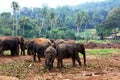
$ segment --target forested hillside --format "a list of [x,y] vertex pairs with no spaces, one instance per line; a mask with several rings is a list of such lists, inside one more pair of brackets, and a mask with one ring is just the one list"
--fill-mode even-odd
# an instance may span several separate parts
[[57,39],[55,38],[74,39],[85,39],[85,37],[92,37],[88,35],[87,34],[87,29],[94,29],[93,35],[98,36],[101,38],[99,39],[103,39],[107,36],[109,36],[113,33],[111,32],[119,32],[120,22],[120,0],[106,0],[102,2],[94,2],[82,4],[74,6],[66,6],[54,8],[50,8],[46,5],[42,5],[44,6],[41,8],[32,8],[22,7],[24,8],[19,7],[20,5],[16,2],[11,3],[13,9],[13,13],[7,12],[7,11],[0,14],[0,35],[11,35],[15,36],[20,35],[26,38],[43,37],[52,38]]

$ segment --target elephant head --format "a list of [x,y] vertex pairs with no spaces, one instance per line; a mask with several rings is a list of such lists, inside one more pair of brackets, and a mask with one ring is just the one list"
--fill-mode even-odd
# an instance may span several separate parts
[[80,52],[83,56],[84,62],[85,67],[86,65],[86,54],[84,45],[80,43],[76,43],[78,52]]
[[17,36],[19,44],[24,44],[24,40],[22,36],[18,36],[18,38]]

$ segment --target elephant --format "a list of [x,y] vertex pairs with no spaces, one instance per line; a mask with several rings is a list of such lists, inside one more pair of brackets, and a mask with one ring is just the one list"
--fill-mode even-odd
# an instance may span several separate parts
[[50,46],[44,51],[45,59],[45,67],[49,70],[51,70],[53,67],[54,60],[57,53],[56,49],[52,46]]
[[32,48],[33,55],[33,59],[35,63],[36,61],[36,52],[37,54],[39,63],[40,61],[41,63],[41,61],[40,57],[44,57],[44,50],[51,45],[52,45],[51,41],[49,39],[43,38],[38,38],[32,41],[31,42],[28,46],[30,48]]
[[25,41],[25,46],[27,50],[27,55],[33,55],[33,44],[36,39],[39,39],[37,38],[31,38],[33,39],[29,39]]
[[24,39],[24,44],[22,44],[20,45],[21,51],[21,55],[24,55],[25,57],[25,51],[27,48],[27,42],[29,41],[25,40]]
[[19,45],[20,45],[24,44],[24,40],[23,37],[19,36],[18,37],[10,36],[1,36],[0,39],[0,55],[3,55],[3,51],[8,50],[12,51],[11,52],[11,56],[18,56],[19,54]]
[[18,38],[18,40],[20,47],[21,51],[21,55],[25,55],[25,50],[26,48],[25,43],[26,43],[25,39],[21,36],[16,37]]
[[28,56],[29,55],[33,55],[33,45],[34,41],[28,41],[26,45],[27,51]]
[[77,61],[81,67],[81,63],[80,58],[78,53],[80,52],[83,56],[84,60],[84,64],[86,67],[86,57],[85,48],[83,44],[79,43],[63,43],[59,44],[56,48],[57,52],[57,67],[59,68],[63,67],[63,61],[61,61],[65,58],[72,58],[73,66],[75,66],[75,60],[77,60]]

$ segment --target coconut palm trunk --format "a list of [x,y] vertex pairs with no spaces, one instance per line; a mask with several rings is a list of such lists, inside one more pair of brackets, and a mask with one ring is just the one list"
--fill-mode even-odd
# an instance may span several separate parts
[[[13,37],[14,35],[14,31],[16,36],[17,36],[18,26],[17,13],[18,10],[19,12],[19,6],[17,2],[13,1],[12,3],[13,13],[14,17],[13,15]],[[16,32],[15,30],[16,27]]]

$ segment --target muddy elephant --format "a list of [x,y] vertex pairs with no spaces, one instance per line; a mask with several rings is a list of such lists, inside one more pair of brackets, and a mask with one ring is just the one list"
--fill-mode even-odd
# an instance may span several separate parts
[[24,44],[24,40],[21,36],[17,37],[11,36],[4,36],[0,37],[0,55],[3,55],[3,51],[8,50],[12,51],[11,52],[11,56],[18,56],[19,54],[19,45],[20,45]]
[[86,52],[85,54],[85,48],[83,44],[79,43],[63,43],[59,44],[56,48],[57,52],[57,67],[59,68],[63,67],[63,59],[66,58],[72,58],[73,66],[75,66],[75,61],[76,59],[78,63],[81,67],[81,63],[80,58],[78,53],[80,52],[83,56],[84,60],[84,64],[86,67],[86,54],[85,56]]
[[45,67],[49,70],[51,70],[53,67],[54,60],[57,53],[56,49],[52,46],[50,46],[44,51],[45,59]]
[[[38,61],[41,62],[41,61],[40,57],[44,57],[44,50],[51,45],[51,41],[49,39],[43,38],[37,38],[39,39],[34,39],[36,40],[32,41],[30,45],[31,45],[31,48],[33,48],[33,59],[36,63],[36,56],[38,57]],[[37,55],[36,54],[37,52]]]

